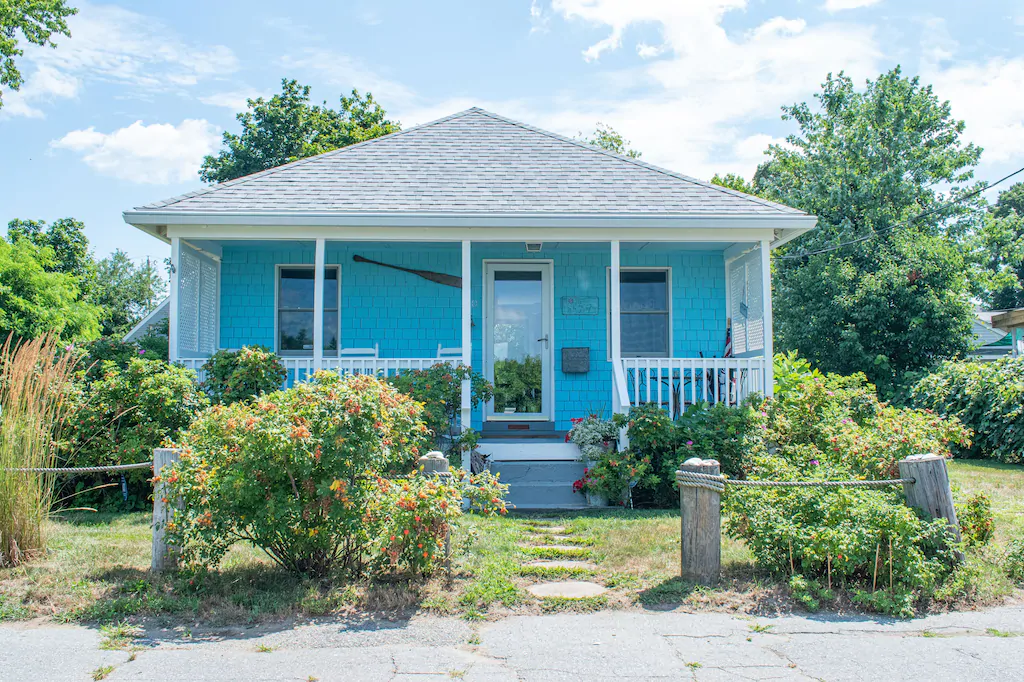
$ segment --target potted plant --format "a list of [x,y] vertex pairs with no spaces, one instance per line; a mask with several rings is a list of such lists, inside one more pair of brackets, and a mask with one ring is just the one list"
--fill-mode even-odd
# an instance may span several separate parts
[[625,504],[631,487],[641,480],[649,468],[649,462],[645,459],[639,459],[632,451],[617,452],[610,450],[599,456],[598,460],[584,470],[584,476],[573,483],[573,490],[587,496],[588,503],[592,506],[606,506],[611,502],[618,504]]
[[615,451],[617,444],[618,428],[611,420],[604,420],[593,414],[583,418],[572,418],[573,427],[566,435],[566,441],[577,445],[580,450],[580,458],[590,467],[606,453]]

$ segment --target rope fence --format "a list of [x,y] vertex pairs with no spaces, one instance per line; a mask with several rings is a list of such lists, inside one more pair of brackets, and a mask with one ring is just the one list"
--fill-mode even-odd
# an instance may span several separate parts
[[688,471],[676,471],[676,480],[680,487],[696,488],[710,490],[720,493],[724,493],[727,485],[734,486],[794,488],[806,488],[813,487],[828,488],[851,487],[876,488],[916,483],[914,478],[907,478],[876,480],[822,481],[774,481],[752,480],[733,480],[724,475],[712,474]]
[[144,463],[88,467],[54,468],[10,468],[4,470],[10,472],[37,473],[52,473],[75,474],[95,473],[118,472],[145,468],[152,469],[154,463],[150,462],[142,462]]

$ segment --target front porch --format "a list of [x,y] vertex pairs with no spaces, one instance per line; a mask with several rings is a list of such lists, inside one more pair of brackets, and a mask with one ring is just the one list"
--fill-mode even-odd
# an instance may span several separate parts
[[[771,393],[771,302],[767,281],[767,242],[660,241],[446,242],[307,240],[191,239],[172,237],[173,264],[170,315],[170,358],[199,372],[212,352],[258,343],[280,354],[288,372],[287,384],[304,381],[319,369],[388,376],[452,360],[475,367],[497,386],[496,399],[482,409],[462,411],[463,424],[489,433],[544,429],[557,436],[571,428],[571,419],[593,413],[606,416],[643,403],[656,403],[676,416],[689,404],[708,402],[738,403],[753,392]],[[725,357],[727,329],[732,333],[731,357]]]

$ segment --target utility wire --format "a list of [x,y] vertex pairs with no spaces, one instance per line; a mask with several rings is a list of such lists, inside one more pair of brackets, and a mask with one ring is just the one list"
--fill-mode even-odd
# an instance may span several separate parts
[[925,211],[899,223],[872,232],[864,236],[824,248],[799,254],[780,256],[777,260],[801,260],[809,256],[831,252],[848,246],[866,241],[902,226],[908,226],[918,220],[970,199],[998,185],[1023,172],[1024,166],[998,180],[943,204]]

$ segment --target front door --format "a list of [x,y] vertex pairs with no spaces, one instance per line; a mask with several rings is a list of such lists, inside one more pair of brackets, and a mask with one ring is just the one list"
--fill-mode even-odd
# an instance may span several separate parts
[[484,262],[484,348],[486,377],[494,383],[494,397],[486,409],[486,418],[491,421],[549,421],[553,420],[552,341],[552,306],[551,263],[538,261],[506,262]]

